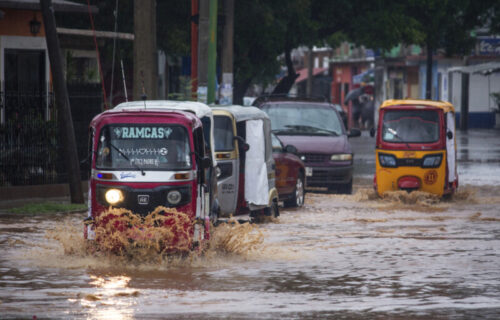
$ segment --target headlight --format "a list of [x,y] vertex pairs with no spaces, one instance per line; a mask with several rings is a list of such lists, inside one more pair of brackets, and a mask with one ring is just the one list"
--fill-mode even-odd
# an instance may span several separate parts
[[381,166],[386,167],[397,167],[397,164],[395,156],[386,154],[379,154],[379,161]]
[[331,156],[331,160],[336,161],[351,161],[353,157],[352,158],[352,154],[335,154]]
[[440,166],[441,164],[442,159],[442,155],[440,154],[435,154],[437,155],[432,155],[426,156],[423,158],[422,165],[423,168],[436,168]]
[[113,205],[120,202],[124,199],[122,191],[118,189],[108,189],[110,190],[106,191],[105,196],[106,201],[110,204]]
[[176,190],[174,190],[169,192],[168,191],[167,197],[167,201],[172,205],[176,205],[179,203],[180,203],[182,197],[180,192]]
[[303,162],[304,161],[306,160],[306,156],[305,155],[301,155],[300,158]]

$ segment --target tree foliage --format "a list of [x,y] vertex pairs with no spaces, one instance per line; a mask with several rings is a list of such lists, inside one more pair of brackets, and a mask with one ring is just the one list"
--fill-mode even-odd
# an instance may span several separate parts
[[[269,84],[275,81],[281,65],[287,65],[287,76],[280,90],[287,92],[297,77],[289,56],[292,50],[300,46],[327,45],[333,48],[345,40],[372,48],[389,49],[400,43],[421,45],[430,48],[430,54],[441,48],[448,54],[468,54],[474,43],[471,31],[478,26],[488,26],[495,32],[500,32],[500,2],[496,0],[363,0],[239,0],[235,2],[234,49],[234,78],[235,82],[234,101],[239,104],[251,83]],[[191,40],[190,36],[191,2],[187,0],[157,0],[157,47],[172,56],[189,56]],[[90,0],[90,4],[98,7],[100,13],[94,16],[96,30],[113,31],[115,1]],[[133,33],[133,0],[119,0],[118,21],[118,31]],[[61,26],[90,29],[90,20],[81,14],[64,14],[58,17]],[[132,43],[121,40],[118,53],[125,61],[132,62]],[[107,45],[102,55],[108,67],[112,49]],[[86,5],[88,0],[72,0]],[[219,43],[222,39],[222,28],[219,28]],[[221,13],[223,2],[218,6]],[[285,57],[281,61],[277,57]]]

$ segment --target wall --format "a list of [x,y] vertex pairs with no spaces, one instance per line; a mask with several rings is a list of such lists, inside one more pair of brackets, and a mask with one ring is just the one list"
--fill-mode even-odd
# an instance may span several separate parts
[[[491,128],[495,126],[495,117],[494,108],[495,104],[489,95],[491,92],[500,92],[500,73],[494,73],[489,76],[485,76],[478,74],[471,74],[469,81],[469,128]],[[457,116],[460,117],[461,99],[461,83],[462,77],[460,73],[452,73],[451,94],[451,103],[454,105],[457,112]]]
[[40,32],[35,36],[45,38],[45,32],[44,27],[42,21],[42,15],[40,11],[20,10],[8,9],[2,8],[1,10],[5,13],[3,19],[0,20],[0,35],[23,36],[30,37],[34,37],[30,32],[30,28],[29,23],[35,16],[38,21],[42,23],[40,30]]

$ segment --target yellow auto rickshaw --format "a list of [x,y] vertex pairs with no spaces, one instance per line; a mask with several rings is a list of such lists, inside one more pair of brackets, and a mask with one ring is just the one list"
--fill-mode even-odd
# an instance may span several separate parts
[[[404,190],[409,191],[420,190],[441,196],[453,193],[458,186],[458,179],[456,163],[455,114],[453,105],[448,102],[426,100],[407,99],[403,100],[386,100],[380,107],[378,125],[376,132],[376,170],[374,180],[374,188],[380,196],[386,191]],[[371,131],[372,137],[376,131]]]

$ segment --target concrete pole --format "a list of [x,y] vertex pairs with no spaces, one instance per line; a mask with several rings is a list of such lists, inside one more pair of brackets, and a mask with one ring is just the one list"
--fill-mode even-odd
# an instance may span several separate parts
[[198,45],[198,82],[197,97],[198,101],[205,103],[207,102],[207,87],[208,59],[208,54],[209,32],[209,0],[199,0],[199,13],[198,34],[199,38]]
[[84,203],[84,200],[81,183],[81,177],[74,130],[68,94],[63,72],[63,60],[57,35],[55,18],[51,0],[40,0],[40,6],[42,11],[43,23],[45,28],[47,45],[55,95],[56,102],[58,113],[59,135],[62,141],[67,172],[69,179],[70,198],[72,203]]
[[207,85],[207,103],[211,104],[215,102],[216,85],[216,76],[217,38],[217,8],[218,0],[210,0],[209,13],[209,33],[208,56]]
[[432,76],[433,56],[433,52],[432,48],[428,43],[427,45],[427,49],[426,68],[426,84],[425,99],[432,99]]
[[192,19],[191,26],[191,86],[192,94],[196,94],[198,85],[198,26],[198,22],[199,21],[194,21],[195,17],[199,20],[198,0],[191,0],[191,15]]
[[460,130],[465,131],[469,130],[468,129],[468,125],[469,107],[469,73],[462,73],[461,90],[461,97],[460,126]]
[[233,65],[234,37],[234,0],[224,0],[224,10],[225,22],[223,32],[222,66],[222,81],[220,93],[220,104],[225,105],[233,105]]
[[144,93],[146,94],[148,99],[157,99],[158,79],[156,32],[156,0],[134,0],[134,35],[135,35],[133,48],[134,52],[134,67],[133,96],[134,100],[139,100]]

